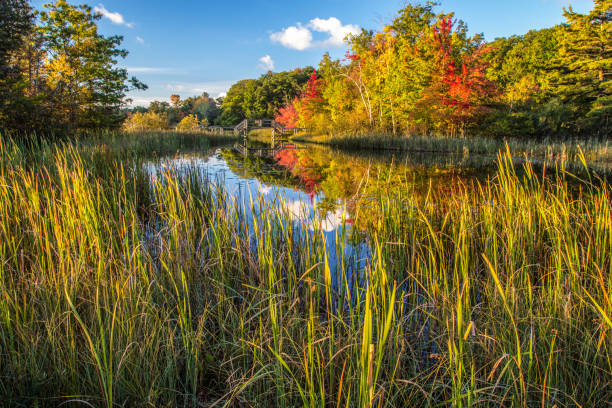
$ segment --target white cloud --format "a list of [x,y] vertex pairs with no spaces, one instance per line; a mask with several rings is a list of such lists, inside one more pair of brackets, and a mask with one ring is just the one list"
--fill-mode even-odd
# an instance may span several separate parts
[[260,58],[259,61],[260,62],[259,67],[264,70],[266,71],[270,71],[274,70],[275,64],[273,60],[270,56],[271,55],[264,55],[266,56]]
[[185,86],[180,84],[168,84],[167,87],[167,89],[172,91],[176,91],[180,92],[185,90]]
[[[270,35],[271,42],[279,43],[285,47],[301,51],[315,47],[339,47],[343,45],[345,37],[350,34],[358,34],[360,30],[359,26],[351,24],[343,25],[340,20],[335,17],[331,17],[327,19],[317,18],[313,19],[304,27],[300,22],[295,26],[288,27],[279,32],[275,32]],[[312,31],[329,34],[328,38],[322,41],[313,41],[313,36]]]
[[260,182],[258,182],[258,192],[264,195],[270,194],[273,190],[273,188]]
[[283,31],[270,34],[270,38],[273,42],[277,42],[288,48],[302,51],[312,46],[312,34],[309,29],[298,24],[297,26],[291,26],[282,30]]
[[147,67],[128,67],[124,68],[127,69],[129,73],[134,74],[147,74],[151,73],[151,74],[155,73],[162,74],[171,74],[177,72],[174,70],[169,68]]
[[209,81],[211,82],[193,83],[177,83],[167,84],[166,89],[174,93],[180,92],[191,95],[199,95],[206,91],[210,95],[220,95],[227,92],[229,89],[236,81]]
[[143,38],[139,36],[137,36],[136,39],[137,42],[141,44],[144,44],[145,42]]
[[133,23],[129,23],[125,21],[124,16],[117,12],[111,12],[105,8],[101,3],[94,7],[94,11],[101,14],[104,17],[108,19],[113,23],[119,25],[123,25],[133,29]]
[[331,232],[339,228],[343,222],[345,211],[344,207],[339,207],[334,210],[329,212],[323,216],[320,212],[315,210],[317,199],[311,204],[305,201],[305,197],[301,200],[288,200],[284,201],[284,205],[293,221],[297,222],[302,225],[306,225],[310,230],[314,230],[318,226],[322,231]]
[[344,39],[350,34],[355,35],[359,33],[360,29],[358,26],[350,24],[342,25],[341,21],[335,17],[331,17],[326,20],[316,18],[310,21],[309,27],[318,32],[323,32],[327,33],[331,36],[321,44],[323,45],[334,46],[340,46],[344,45]]
[[134,101],[129,105],[134,106],[147,106],[153,100],[170,102],[170,94],[180,93],[182,97],[197,96],[201,95],[203,92],[207,92],[211,97],[217,98],[225,95],[231,86],[237,80],[221,80],[219,81],[197,82],[182,82],[170,83],[166,82],[162,83],[149,83],[149,89],[145,91],[132,91],[127,94]]
[[156,101],[162,101],[168,99],[165,97],[151,97],[147,98],[137,97],[131,97],[132,102],[128,105],[133,107],[136,106],[140,106],[147,107],[151,102]]

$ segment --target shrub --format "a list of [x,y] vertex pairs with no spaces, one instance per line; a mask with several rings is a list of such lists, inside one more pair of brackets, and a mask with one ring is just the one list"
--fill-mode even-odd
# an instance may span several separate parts
[[199,130],[200,128],[200,122],[195,114],[190,114],[182,119],[180,123],[176,126],[177,131],[190,131]]
[[164,113],[149,112],[143,113],[137,112],[127,118],[123,124],[124,130],[129,131],[156,130],[161,130],[169,128],[169,122],[166,114]]

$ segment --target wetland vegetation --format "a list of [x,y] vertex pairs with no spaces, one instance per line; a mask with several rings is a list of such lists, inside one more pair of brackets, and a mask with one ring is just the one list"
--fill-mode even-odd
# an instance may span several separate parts
[[509,152],[500,152],[493,166],[478,167],[465,157],[395,157],[334,152],[328,149],[287,149],[274,159],[237,157],[231,150],[207,150],[176,155],[160,145],[157,155],[130,152],[131,142],[118,137],[113,144],[97,141],[31,146],[4,138],[0,147],[0,258],[2,398],[8,405],[54,405],[82,400],[94,405],[235,406],[360,406],[534,406],[605,406],[610,400],[610,289],[612,227],[609,184],[583,169],[580,182],[559,163],[536,172],[528,160],[514,165]]
[[[200,96],[126,108],[126,92],[147,87],[115,64],[128,52],[118,48],[123,38],[98,34],[99,10],[58,0],[35,14],[26,0],[7,0],[0,3],[0,279],[0,405],[10,407],[92,406],[101,407],[606,407],[612,402],[612,200],[610,136],[610,0],[595,0],[592,13],[582,15],[567,9],[565,25],[487,43],[433,3],[407,4],[384,30],[349,36],[345,61],[324,57],[318,67],[266,75],[234,84],[224,100]],[[203,130],[209,124],[232,126],[242,120],[269,117],[302,132],[257,156],[235,146],[244,136]],[[251,146],[269,146],[268,129],[245,134]]]

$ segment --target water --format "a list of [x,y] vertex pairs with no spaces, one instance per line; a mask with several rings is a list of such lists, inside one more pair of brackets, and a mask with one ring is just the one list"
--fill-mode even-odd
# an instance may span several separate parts
[[431,188],[451,190],[453,185],[493,175],[496,167],[493,157],[488,157],[484,165],[482,156],[477,166],[470,157],[451,155],[361,152],[345,152],[323,147],[308,147],[292,145],[271,154],[260,156],[245,156],[235,151],[229,146],[215,149],[199,154],[182,154],[163,158],[150,166],[159,167],[196,170],[204,178],[221,184],[229,195],[246,203],[253,197],[262,196],[268,203],[283,203],[295,218],[308,217],[327,233],[335,232],[345,224],[352,225],[357,206],[367,209],[369,200],[377,199],[380,194],[390,196],[408,188],[424,192]]
[[[364,233],[368,225],[378,217],[376,207],[373,203],[379,202],[379,194],[389,198],[407,189],[426,192],[430,188],[441,188],[451,191],[453,185],[461,180],[489,174],[485,172],[476,173],[468,157],[453,156],[376,153],[348,153],[322,147],[292,146],[260,156],[244,156],[228,146],[199,153],[178,154],[149,164],[151,170],[168,169],[196,171],[202,178],[221,184],[226,193],[242,204],[242,208],[250,211],[251,198],[260,197],[269,205],[284,206],[295,225],[324,235],[328,249],[330,268],[335,269],[336,262],[334,254],[337,239],[345,239],[350,232]],[[369,256],[367,247],[354,239],[347,249],[347,256],[351,256],[359,263],[364,262]],[[364,220],[355,226],[355,219]]]
[[[496,176],[497,168],[496,157],[483,155],[456,155],[429,153],[423,154],[392,152],[347,152],[319,146],[305,146],[293,145],[277,151],[259,151],[255,154],[245,155],[228,146],[199,153],[179,154],[150,164],[151,169],[160,168],[188,169],[200,173],[201,177],[221,185],[226,193],[239,202],[247,212],[251,211],[251,198],[259,197],[271,206],[284,206],[296,226],[323,233],[327,244],[330,268],[335,269],[336,261],[334,254],[337,240],[346,238],[350,233],[365,234],[382,220],[380,204],[386,200],[401,200],[405,204],[407,196],[425,203],[430,194],[445,195],[451,198],[455,192]],[[346,252],[360,263],[366,262],[369,257],[369,249],[361,241],[353,239]],[[521,159],[517,159],[515,166],[520,172]]]

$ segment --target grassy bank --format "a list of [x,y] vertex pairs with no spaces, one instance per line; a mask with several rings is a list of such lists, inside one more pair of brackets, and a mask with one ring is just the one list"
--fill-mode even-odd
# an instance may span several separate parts
[[[287,209],[269,206],[261,197],[250,202],[258,215],[250,222],[244,209],[220,187],[199,178],[197,170],[160,171],[151,177],[141,166],[156,142],[128,154],[138,143],[129,138],[107,144],[84,140],[68,145],[39,145],[36,152],[5,139],[0,142],[0,399],[7,406],[89,405],[98,407],[129,406],[303,407],[563,406],[602,407],[612,401],[612,214],[609,185],[586,186],[572,194],[563,173],[551,183],[542,183],[527,164],[526,176],[517,177],[508,155],[499,155],[499,172],[493,180],[449,194],[414,195],[409,185],[392,196],[382,192],[372,204],[381,216],[362,224],[367,208],[359,210],[354,220],[356,236],[339,236],[333,255],[339,259],[337,270],[330,270],[323,232],[296,224]],[[347,246],[361,235],[373,253],[365,265],[348,256]]]
[[[115,130],[101,130],[99,131],[87,131],[67,137],[65,136],[57,139],[66,146],[72,146],[81,153],[91,154],[95,152],[107,154],[109,159],[140,160],[147,158],[166,156],[179,152],[193,152],[204,151],[212,147],[227,145],[238,141],[239,137],[232,134],[221,134],[209,132],[144,131],[140,132],[126,132]],[[17,147],[22,155],[28,156],[28,161],[43,161],[45,155],[53,154],[56,145],[49,138],[32,135],[25,136],[20,134],[4,134],[4,140],[11,140]]]
[[295,142],[322,144],[349,150],[360,150],[364,149],[377,150],[392,150],[420,152],[491,154],[495,155],[499,150],[505,150],[507,144],[515,155],[521,155],[526,154],[530,157],[552,160],[577,160],[580,154],[580,148],[584,152],[586,159],[590,161],[607,161],[612,160],[612,147],[607,140],[585,139],[567,140],[563,141],[545,138],[541,140],[525,139],[505,139],[482,137],[455,137],[423,136],[416,135],[410,136],[398,136],[382,134],[378,135],[363,134],[329,135],[300,135],[292,138]]

